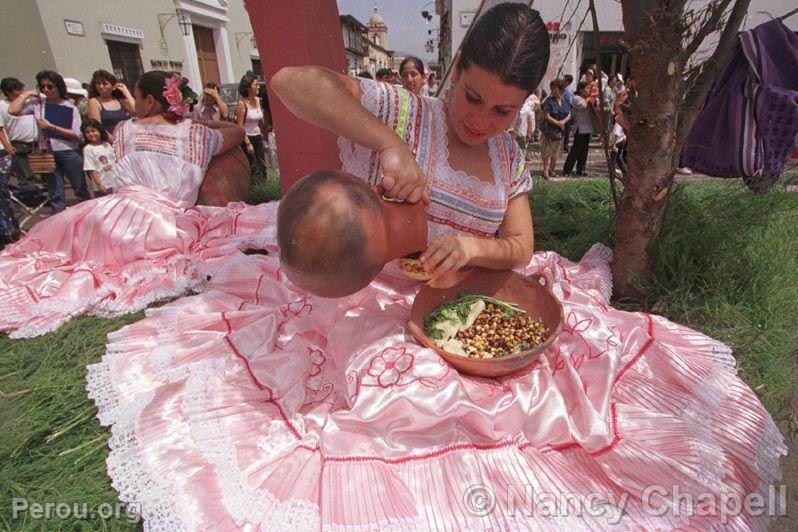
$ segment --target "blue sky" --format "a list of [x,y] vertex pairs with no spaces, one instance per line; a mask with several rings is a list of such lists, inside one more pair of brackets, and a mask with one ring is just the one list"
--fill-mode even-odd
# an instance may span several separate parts
[[[434,3],[426,0],[337,0],[340,15],[349,14],[366,24],[371,16],[375,4],[388,27],[388,39],[389,49],[395,50],[419,56],[423,60],[427,61],[437,59],[437,50],[432,54],[425,52],[424,46],[428,37],[427,30],[438,27],[439,20],[436,15],[428,25],[421,15],[422,8],[428,10],[434,14]],[[437,33],[432,36],[437,39]]]

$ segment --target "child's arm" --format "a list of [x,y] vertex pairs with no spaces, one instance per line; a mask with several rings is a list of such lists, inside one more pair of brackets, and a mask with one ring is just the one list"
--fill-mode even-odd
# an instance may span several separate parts
[[99,172],[95,170],[89,170],[88,172],[89,176],[99,192],[105,194],[107,191],[105,187],[102,183],[99,176]]
[[83,154],[84,163],[83,166],[83,170],[87,173],[99,192],[103,193],[107,192],[100,179],[98,168],[93,152],[89,150],[88,144],[84,149]]

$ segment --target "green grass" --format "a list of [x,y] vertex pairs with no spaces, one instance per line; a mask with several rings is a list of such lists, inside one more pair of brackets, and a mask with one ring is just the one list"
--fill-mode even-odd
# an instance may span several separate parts
[[12,515],[12,498],[25,498],[31,503],[87,503],[87,512],[95,511],[104,503],[117,504],[116,492],[111,488],[104,464],[110,431],[100,426],[95,418],[96,409],[88,399],[84,389],[87,364],[98,362],[105,352],[105,334],[144,317],[142,312],[117,319],[77,318],[53,333],[40,338],[13,341],[4,336],[0,340],[0,429],[0,530],[118,530],[129,528],[123,511],[118,519],[66,519],[34,520],[26,513],[20,513],[15,520]]
[[[667,217],[660,236],[650,250],[656,264],[648,301],[643,304],[624,308],[650,311],[687,325],[731,345],[738,361],[742,378],[754,389],[772,414],[781,419],[790,416],[789,403],[795,393],[798,380],[795,359],[798,348],[798,231],[798,193],[785,191],[783,186],[767,195],[752,195],[737,181],[678,184],[671,196]],[[612,243],[610,225],[612,208],[607,181],[574,181],[556,183],[540,182],[530,195],[535,221],[536,250],[552,250],[577,261],[594,242]]]
[[[743,376],[778,419],[786,415],[786,403],[794,392],[795,374],[792,358],[798,344],[798,212],[798,194],[781,192],[763,196],[750,195],[737,184],[700,183],[681,187],[672,196],[668,221],[652,251],[657,260],[651,299],[645,307],[733,345]],[[0,336],[0,512],[0,530],[135,530],[139,525],[128,524],[125,514],[106,520],[65,519],[32,520],[26,512],[12,521],[11,498],[22,497],[36,503],[87,502],[89,512],[103,504],[116,504],[117,499],[105,469],[109,431],[96,423],[94,406],[85,395],[85,365],[99,361],[104,352],[105,334],[142,318],[140,313],[113,320],[77,318],[53,333],[40,338],[14,341]],[[607,184],[599,180],[538,184],[530,196],[534,211],[537,249],[552,249],[576,261],[596,241],[610,242],[611,203]],[[253,199],[279,197],[278,177],[270,174],[268,180],[255,181]]]
[[281,195],[280,188],[279,172],[274,170],[268,169],[265,177],[259,172],[253,171],[253,180],[250,195],[250,204],[256,204],[263,203],[279,199]]

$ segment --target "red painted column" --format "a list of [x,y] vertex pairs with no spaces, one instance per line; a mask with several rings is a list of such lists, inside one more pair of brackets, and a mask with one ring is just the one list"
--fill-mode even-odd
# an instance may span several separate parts
[[244,0],[254,33],[266,82],[278,146],[281,187],[283,193],[299,178],[313,171],[321,169],[340,169],[336,136],[293,116],[271,91],[269,80],[282,66],[319,65],[340,72],[345,72],[345,57],[342,34],[336,0]]

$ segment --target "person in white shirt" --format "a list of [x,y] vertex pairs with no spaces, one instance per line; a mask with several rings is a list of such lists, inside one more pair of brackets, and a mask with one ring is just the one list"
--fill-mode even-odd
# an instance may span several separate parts
[[214,121],[227,120],[228,114],[228,110],[227,106],[220,96],[219,90],[219,86],[214,83],[210,82],[205,84],[203,91],[203,96],[201,102],[195,106],[192,112],[192,120]]
[[37,130],[35,117],[31,115],[17,117],[8,113],[9,103],[22,94],[25,88],[24,84],[14,77],[7,77],[0,80],[0,88],[5,98],[0,101],[0,126],[4,129],[10,145],[6,150],[7,154],[12,155],[10,173],[16,176],[18,183],[23,183],[32,178],[33,174],[28,163],[28,154],[33,150],[37,137]]
[[570,176],[576,163],[577,176],[586,176],[586,166],[591,135],[596,132],[594,115],[596,111],[594,106],[588,101],[589,97],[587,83],[580,82],[574,95],[572,113],[573,121],[576,132],[573,145],[564,164],[563,176]]
[[82,133],[87,143],[83,150],[83,168],[87,173],[94,186],[94,197],[98,197],[113,193],[116,183],[113,171],[116,160],[115,152],[110,143],[110,136],[101,123],[93,119],[87,119],[82,126]]
[[516,135],[520,145],[525,153],[529,142],[533,140],[536,128],[536,123],[535,118],[536,112],[540,107],[540,100],[534,92],[526,99],[519,112],[518,125],[516,129]]

